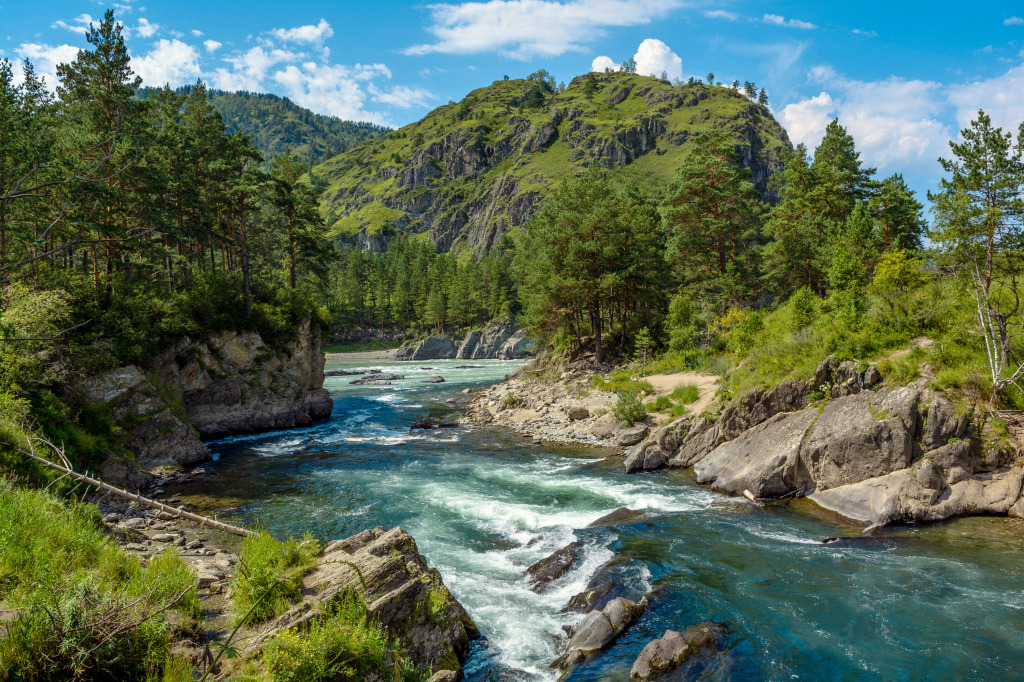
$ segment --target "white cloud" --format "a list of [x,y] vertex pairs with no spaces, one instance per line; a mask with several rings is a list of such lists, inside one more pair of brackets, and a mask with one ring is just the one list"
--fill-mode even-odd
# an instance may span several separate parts
[[734,21],[739,17],[735,13],[723,10],[710,10],[703,13],[706,18],[717,18],[726,19],[730,21]]
[[571,51],[583,51],[584,44],[604,35],[606,27],[632,26],[646,24],[682,4],[680,0],[648,0],[644,2],[625,0],[488,0],[484,2],[465,2],[461,4],[437,4],[429,6],[432,23],[426,30],[437,38],[437,42],[413,46],[405,50],[405,54],[420,55],[432,53],[463,54],[494,52],[517,59],[527,60],[534,56],[558,56]]
[[866,37],[871,38],[877,37],[878,33],[872,30],[853,29],[852,33],[856,35],[861,35]]
[[592,61],[591,72],[605,72],[607,69],[618,70],[620,66],[614,62],[609,56],[598,56]]
[[950,88],[949,101],[955,107],[957,122],[960,127],[967,127],[977,116],[978,109],[983,109],[992,119],[994,125],[1016,132],[1024,117],[1024,64],[1020,64],[1001,75],[990,79],[977,81],[961,85],[955,85]]
[[373,101],[403,108],[424,107],[437,98],[434,94],[424,88],[405,86],[396,86],[386,91],[381,91],[371,82],[368,86],[368,90],[373,97]]
[[28,43],[23,43],[15,51],[17,55],[32,62],[37,75],[44,78],[49,89],[54,90],[57,84],[56,69],[58,64],[74,62],[80,48],[65,44],[57,46],[51,46],[46,44]]
[[191,30],[191,34],[195,37],[201,37],[205,34],[201,31],[196,29],[192,29],[194,30]]
[[73,19],[70,24],[62,20],[58,20],[51,24],[51,28],[59,28],[76,33],[81,34],[89,29],[90,24],[99,24],[100,22],[87,13],[83,13]]
[[212,53],[222,47],[222,43],[216,40],[208,39],[203,42],[207,52]]
[[153,36],[159,31],[160,27],[159,25],[150,23],[145,17],[140,17],[138,24],[133,30],[142,38],[148,38]]
[[382,123],[386,122],[384,115],[379,112],[367,111],[364,107],[368,96],[366,91],[361,85],[361,81],[370,81],[377,77],[391,78],[390,70],[382,64],[346,66],[342,65],[320,65],[314,62],[305,62],[300,67],[293,64],[275,72],[273,78],[293,101],[312,110],[352,120],[364,120]]
[[641,43],[634,58],[636,62],[637,73],[645,75],[660,76],[664,71],[670,79],[682,79],[682,60],[663,42],[659,40],[648,38]]
[[175,86],[193,82],[202,75],[199,63],[199,53],[196,48],[179,40],[160,39],[145,56],[133,56],[132,63],[133,68],[142,78],[146,85],[157,87],[167,84]]
[[298,54],[284,50],[276,49],[266,50],[262,47],[254,47],[242,54],[223,59],[232,66],[231,70],[221,67],[216,69],[210,78],[214,87],[230,91],[239,90],[261,90],[263,82],[272,67],[281,63],[294,62],[302,56]]
[[826,66],[811,69],[809,80],[825,88],[819,95],[785,106],[780,116],[793,141],[806,144],[811,150],[820,142],[827,122],[836,116],[854,138],[865,164],[879,167],[882,172],[934,172],[938,156],[944,153],[951,133],[942,119],[946,106],[943,95],[944,85],[932,81],[908,80],[892,76],[880,81],[862,81],[847,79]]
[[795,19],[786,19],[780,15],[770,14],[765,14],[762,19],[765,23],[788,28],[794,28],[807,30],[817,28],[814,24],[808,22]]
[[1024,26],[1024,18],[1019,17],[1015,16],[1011,16],[1003,21],[1003,24],[1007,26]]
[[306,25],[288,29],[277,28],[272,30],[270,33],[282,41],[291,42],[315,44],[322,43],[324,40],[333,36],[334,32],[330,25],[325,19],[322,18],[317,25]]

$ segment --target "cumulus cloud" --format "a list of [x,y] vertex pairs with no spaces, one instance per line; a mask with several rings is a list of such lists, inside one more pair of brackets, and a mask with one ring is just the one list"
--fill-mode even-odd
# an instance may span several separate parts
[[641,43],[635,55],[636,66],[638,74],[658,76],[665,72],[669,79],[682,79],[682,60],[663,42],[659,40],[648,38]]
[[[664,71],[669,79],[682,79],[682,60],[663,42],[659,40],[648,38],[641,43],[633,58],[636,63],[637,73],[659,77]],[[608,69],[619,70],[620,66],[608,56],[598,56],[592,61],[591,72],[603,72]]]
[[192,28],[191,33],[194,37],[201,37],[205,34],[203,32],[197,29],[193,29]]
[[353,120],[364,120],[382,123],[386,122],[383,113],[365,110],[368,93],[361,83],[379,77],[390,78],[391,74],[385,64],[357,65],[351,67],[344,65],[324,65],[313,62],[305,62],[299,66],[291,64],[273,74],[273,79],[282,86],[289,97],[299,104],[315,111]]
[[270,34],[285,42],[290,42],[314,44],[320,44],[326,39],[332,37],[334,33],[333,29],[325,19],[322,18],[317,25],[306,25],[288,29],[279,28],[271,30]]
[[373,97],[373,101],[405,109],[417,107],[424,107],[437,98],[430,91],[423,88],[398,85],[385,91],[378,88],[370,83],[367,89]]
[[436,4],[430,6],[431,24],[426,30],[438,39],[433,43],[416,45],[406,49],[405,54],[420,55],[433,53],[460,54],[495,52],[514,58],[525,60],[535,56],[558,56],[573,51],[583,51],[585,44],[605,34],[605,28],[646,24],[682,4],[680,0],[648,0],[644,3],[625,0],[489,0],[484,2],[465,2],[461,4]]
[[295,61],[302,56],[286,50],[276,49],[266,49],[256,46],[243,53],[223,59],[231,65],[230,69],[222,67],[216,69],[210,77],[212,84],[219,89],[230,90],[261,90],[264,79],[268,76],[271,68],[278,64]]
[[862,81],[844,78],[829,67],[812,68],[809,76],[811,81],[824,88],[819,95],[790,104],[783,109],[780,116],[793,141],[806,144],[811,150],[819,143],[829,120],[837,117],[855,139],[865,164],[876,165],[885,173],[897,171],[933,172],[936,166],[935,159],[945,152],[950,131],[942,119],[946,105],[943,95],[945,86],[935,81],[909,80],[892,76],[880,81]]
[[1003,21],[1003,24],[1007,26],[1024,26],[1024,18],[1019,17],[1015,16],[1011,16]]
[[134,29],[134,32],[139,36],[143,38],[151,37],[159,31],[160,27],[159,25],[150,23],[145,17],[140,17],[138,24]]
[[978,109],[983,109],[992,118],[993,124],[1007,130],[1016,131],[1024,118],[1024,63],[995,78],[976,81],[951,87],[949,97],[951,104],[955,107],[957,122],[960,127],[967,127],[977,116]]
[[770,14],[763,15],[763,22],[769,24],[789,28],[794,28],[806,30],[817,28],[812,23],[795,19],[786,19],[780,15]]
[[221,46],[222,48],[222,43],[216,40],[208,39],[203,42],[204,45],[208,53],[213,53],[217,51]]
[[14,51],[20,58],[30,60],[33,64],[37,75],[45,79],[46,84],[51,90],[55,88],[57,83],[56,70],[58,64],[74,62],[80,48],[65,44],[56,46],[34,43],[23,43]]
[[160,39],[146,55],[132,57],[132,67],[142,77],[145,84],[153,86],[161,86],[167,84],[174,86],[185,84],[194,81],[202,75],[199,63],[199,53],[196,48],[177,39],[170,40]]

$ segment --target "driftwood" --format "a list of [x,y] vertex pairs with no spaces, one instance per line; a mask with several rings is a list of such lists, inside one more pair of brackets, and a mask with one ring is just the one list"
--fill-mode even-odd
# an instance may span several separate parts
[[763,508],[764,504],[757,499],[748,489],[744,489],[743,494],[747,499],[759,508]]
[[246,537],[256,535],[252,531],[220,522],[212,519],[172,507],[127,491],[74,471],[69,467],[59,465],[30,453],[24,453],[29,457],[43,465],[60,472],[76,480],[124,498],[202,525],[211,528],[239,536]]

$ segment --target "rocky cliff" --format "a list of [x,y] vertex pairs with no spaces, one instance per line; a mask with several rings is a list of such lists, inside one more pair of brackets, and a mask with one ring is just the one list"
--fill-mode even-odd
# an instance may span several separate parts
[[641,186],[649,195],[660,199],[697,136],[718,128],[732,136],[741,163],[752,171],[754,185],[768,197],[768,178],[779,166],[779,149],[791,146],[786,133],[766,109],[729,88],[698,84],[677,86],[655,78],[624,73],[597,73],[575,78],[561,94],[546,93],[537,80],[502,80],[472,92],[461,102],[439,107],[420,121],[366,143],[314,168],[330,185],[321,197],[321,208],[337,236],[380,251],[392,236],[403,233],[428,233],[440,250],[471,250],[478,254],[494,248],[502,234],[527,222],[557,183],[596,163]]
[[207,460],[211,455],[200,439],[268,430],[307,426],[332,414],[333,402],[323,386],[324,359],[320,332],[307,320],[298,327],[295,338],[280,347],[269,347],[256,332],[221,332],[204,339],[183,338],[157,356],[147,371],[130,365],[79,382],[75,389],[90,403],[107,406],[125,433],[124,447],[131,456],[131,461],[112,456],[100,468],[104,479],[138,487],[148,479],[147,470],[165,466],[180,467]]
[[535,344],[512,320],[491,321],[482,329],[470,331],[466,336],[454,339],[447,336],[432,336],[422,340],[404,343],[397,351],[395,360],[416,361],[440,359],[462,359],[469,360],[492,359],[522,359],[533,352]]

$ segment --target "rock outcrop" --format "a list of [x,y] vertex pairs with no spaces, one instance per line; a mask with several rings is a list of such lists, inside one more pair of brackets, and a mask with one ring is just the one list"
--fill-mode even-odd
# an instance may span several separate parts
[[334,403],[323,386],[325,357],[321,351],[321,332],[307,319],[297,329],[295,338],[278,348],[271,347],[255,332],[221,332],[204,340],[182,339],[157,357],[154,362],[154,372],[164,384],[181,397],[189,420],[202,436],[208,438],[306,426],[331,415]]
[[132,364],[77,383],[76,390],[87,400],[95,405],[106,405],[123,430],[125,436],[122,444],[135,459],[132,463],[112,456],[100,466],[100,475],[107,481],[118,484],[140,486],[146,482],[146,476],[138,471],[138,467],[147,469],[170,465],[186,466],[211,459],[209,451],[187,419],[182,405],[166,389],[162,392],[153,385],[160,382],[155,377],[149,378],[137,367]]
[[[852,362],[837,363],[831,357],[819,364],[814,377],[806,381],[786,380],[769,391],[753,390],[714,420],[701,416],[686,416],[662,427],[627,452],[623,462],[628,473],[667,467],[693,467],[698,481],[728,494],[740,495],[749,490],[758,498],[805,494],[821,506],[872,526],[902,521],[934,521],[966,514],[1016,514],[1024,511],[1021,490],[1024,471],[1012,455],[1013,448],[992,430],[983,431],[983,417],[958,408],[921,380],[909,386],[891,387],[881,384],[882,377],[873,366],[862,370]],[[818,404],[808,404],[813,395]]]
[[85,399],[97,405],[106,405],[125,432],[124,446],[131,458],[112,456],[101,466],[100,473],[107,481],[137,487],[147,482],[145,470],[164,466],[181,467],[207,460],[211,455],[200,439],[305,426],[331,415],[334,403],[323,386],[324,362],[319,331],[307,320],[298,327],[295,338],[278,347],[268,346],[256,332],[220,332],[204,340],[181,339],[156,357],[147,373],[133,364],[79,382],[74,389]]
[[476,625],[443,584],[440,574],[427,566],[412,537],[399,527],[387,530],[379,526],[343,540],[338,540],[327,544],[316,568],[303,578],[303,600],[254,635],[242,655],[252,656],[274,635],[292,628],[300,628],[322,615],[324,608],[351,591],[357,592],[366,604],[370,618],[379,622],[391,635],[399,640],[404,653],[420,669],[446,670],[459,674],[472,640],[480,636]]
[[521,359],[533,352],[535,343],[510,319],[489,322],[483,329],[470,331],[464,338],[456,339],[446,336],[432,336],[419,341],[405,342],[396,353],[395,359],[403,361],[417,361],[443,359],[464,359],[468,360],[491,359]]

